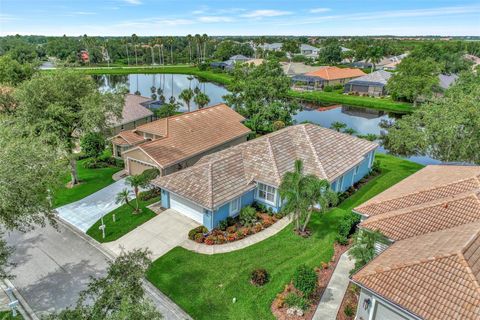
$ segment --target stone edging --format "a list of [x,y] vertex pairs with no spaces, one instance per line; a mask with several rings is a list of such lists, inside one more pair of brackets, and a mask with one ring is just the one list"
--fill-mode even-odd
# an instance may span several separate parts
[[288,226],[291,221],[290,217],[286,216],[281,219],[267,228],[258,233],[249,236],[243,239],[228,243],[223,244],[211,245],[207,245],[203,243],[197,243],[189,239],[180,244],[185,249],[198,253],[210,255],[220,253],[225,253],[239,250],[247,247],[262,241],[276,234]]

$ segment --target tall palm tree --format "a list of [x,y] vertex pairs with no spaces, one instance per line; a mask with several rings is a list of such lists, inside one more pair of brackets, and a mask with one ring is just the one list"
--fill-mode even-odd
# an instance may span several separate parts
[[279,188],[281,199],[285,201],[285,208],[286,212],[292,213],[297,232],[305,232],[315,207],[322,212],[325,212],[331,205],[335,205],[338,201],[337,194],[331,190],[328,180],[323,180],[312,174],[305,175],[303,171],[303,162],[300,160],[296,160],[294,166],[294,171],[285,173]]
[[173,53],[173,47],[175,40],[174,38],[170,36],[170,37],[167,38],[168,43],[170,47],[170,54],[171,58],[170,63],[173,64],[174,64]]
[[194,39],[195,37],[196,45],[196,51],[197,63],[199,63],[201,58],[200,48],[201,38],[200,34],[195,34]]
[[376,64],[380,62],[382,60],[383,56],[383,51],[381,47],[376,46],[372,46],[371,48],[370,46],[367,52],[367,61],[371,62],[372,64],[371,70],[372,72],[375,70]]
[[346,123],[335,121],[336,122],[332,122],[330,126],[330,129],[333,129],[337,131],[338,132],[342,131],[341,130],[346,128],[347,127]]
[[127,57],[127,65],[130,65],[129,56],[129,52],[128,48],[129,42],[127,38],[123,38],[122,43],[125,45]]
[[132,42],[134,46],[135,58],[135,62],[137,66],[138,64],[138,59],[137,48],[138,36],[136,34],[132,34],[131,38],[132,40]]
[[376,255],[376,244],[388,244],[386,238],[381,232],[377,231],[372,231],[363,229],[358,231],[352,236],[353,240],[352,246],[349,252],[349,256],[355,259],[355,268],[351,271],[356,271],[365,265],[373,259]]
[[200,92],[196,94],[194,98],[194,101],[197,105],[199,110],[200,109],[201,109],[208,105],[210,101],[210,98],[205,93],[201,92]]
[[207,60],[206,59],[206,51],[208,40],[208,36],[207,34],[203,34],[201,37],[203,44],[203,61]]
[[190,89],[185,89],[180,93],[179,98],[183,101],[184,101],[187,106],[188,110],[189,113],[190,111],[190,104],[194,96],[194,94],[193,90],[189,88]]
[[139,194],[140,188],[145,186],[145,179],[143,175],[139,174],[140,175],[132,175],[127,177],[125,181],[128,186],[132,187],[134,192],[136,203],[135,213],[139,213],[140,212],[139,203]]
[[193,36],[190,34],[189,34],[185,37],[187,37],[189,52],[189,62],[192,63],[192,44]]

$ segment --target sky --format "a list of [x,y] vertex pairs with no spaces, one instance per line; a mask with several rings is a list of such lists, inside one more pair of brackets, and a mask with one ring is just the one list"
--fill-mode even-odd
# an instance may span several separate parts
[[86,34],[90,36],[126,36],[134,33],[140,36],[202,34],[215,35],[295,35],[346,36],[361,35],[423,35],[480,36],[480,1],[430,0],[398,0],[394,1],[346,0],[253,0],[236,1],[228,0],[40,0],[0,0],[0,35],[20,34],[25,35],[63,35],[76,36]]

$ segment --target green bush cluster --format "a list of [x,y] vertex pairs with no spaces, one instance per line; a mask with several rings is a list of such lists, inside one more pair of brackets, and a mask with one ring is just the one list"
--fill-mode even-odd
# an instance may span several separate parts
[[285,300],[285,304],[289,307],[297,307],[305,311],[306,310],[310,307],[310,303],[309,300],[304,297],[297,294],[298,293],[291,292],[286,296]]
[[242,208],[240,212],[239,218],[242,225],[247,226],[251,226],[257,222],[257,213],[256,209],[250,206],[245,206],[247,207]]
[[190,230],[188,234],[188,238],[191,240],[195,240],[196,235],[199,234],[203,235],[204,234],[208,233],[208,229],[206,227],[202,226],[199,226],[195,228]]
[[262,286],[268,282],[269,280],[269,276],[268,272],[264,269],[256,269],[252,271],[251,276],[251,282],[256,285],[258,286]]
[[139,193],[139,199],[142,201],[147,201],[152,199],[161,195],[161,190],[158,188],[154,188],[147,190]]
[[300,265],[296,270],[294,274],[293,281],[294,286],[300,291],[308,298],[315,290],[317,286],[317,275],[313,269],[308,267],[305,265]]
[[336,239],[339,244],[344,245],[348,244],[348,237],[354,232],[357,225],[360,221],[360,216],[352,212],[349,213],[341,218],[338,229],[338,234]]
[[236,223],[234,218],[229,216],[225,219],[219,222],[219,224],[218,228],[223,231],[224,231],[229,227],[235,225],[235,223]]

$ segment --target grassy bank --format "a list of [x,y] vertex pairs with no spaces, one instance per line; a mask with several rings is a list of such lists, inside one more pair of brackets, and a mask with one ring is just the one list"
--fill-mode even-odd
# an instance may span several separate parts
[[[171,298],[195,319],[274,319],[269,307],[275,297],[291,279],[294,272],[298,265],[303,264],[314,267],[330,260],[333,253],[333,247],[340,219],[352,209],[420,169],[423,166],[387,155],[378,154],[377,158],[380,162],[382,172],[336,208],[323,215],[313,215],[309,227],[313,234],[308,238],[303,238],[296,235],[291,224],[279,233],[261,242],[241,250],[224,254],[206,255],[194,253],[180,247],[175,248],[154,262],[147,276],[152,283]],[[270,281],[262,287],[256,287],[250,284],[249,279],[251,271],[257,268],[265,268],[270,275]],[[236,298],[236,302],[232,303],[232,298]]]

